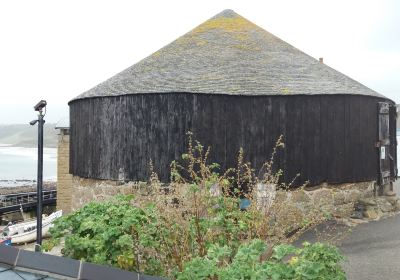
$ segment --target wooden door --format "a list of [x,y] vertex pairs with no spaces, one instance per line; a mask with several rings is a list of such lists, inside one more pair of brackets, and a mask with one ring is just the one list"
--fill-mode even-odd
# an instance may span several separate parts
[[378,141],[377,146],[379,150],[378,155],[379,153],[379,185],[383,186],[384,185],[390,183],[391,174],[391,170],[390,168],[391,164],[390,155],[390,107],[389,103],[383,102],[378,102],[378,133],[379,137]]
[[398,160],[397,155],[397,109],[396,105],[390,105],[389,117],[390,141],[391,146],[390,149],[390,156],[389,154],[390,160],[391,180],[393,181],[397,179],[398,174],[397,161]]

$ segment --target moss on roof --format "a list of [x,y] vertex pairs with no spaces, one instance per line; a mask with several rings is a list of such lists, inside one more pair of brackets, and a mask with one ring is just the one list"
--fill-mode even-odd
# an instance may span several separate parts
[[244,18],[230,10],[225,10],[153,54],[90,90],[80,95],[76,99],[104,96],[114,96],[128,94],[181,92],[213,94],[244,95],[348,94],[378,96],[383,96],[311,57]]

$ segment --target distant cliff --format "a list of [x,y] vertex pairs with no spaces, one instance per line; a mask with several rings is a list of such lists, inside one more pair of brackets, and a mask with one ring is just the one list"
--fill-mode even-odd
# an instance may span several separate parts
[[[28,147],[37,147],[37,132],[38,128],[37,125],[31,126],[28,124],[16,124],[12,125],[0,125],[0,144],[9,144],[13,146]],[[44,124],[44,146],[49,148],[57,146],[57,132],[55,128],[55,124],[49,123]]]

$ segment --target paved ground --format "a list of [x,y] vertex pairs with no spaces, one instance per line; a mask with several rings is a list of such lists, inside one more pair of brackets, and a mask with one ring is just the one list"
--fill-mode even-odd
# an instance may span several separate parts
[[[333,224],[321,226],[317,230],[306,233],[300,240],[296,242],[298,246],[305,240],[313,242],[314,241],[326,240],[333,237],[333,240],[338,240],[337,244],[346,258],[344,265],[348,279],[351,280],[395,280],[400,279],[400,213],[392,217],[378,221],[361,224],[352,228],[342,225]],[[396,183],[394,191],[400,195],[400,180]]]
[[[349,279],[361,279],[365,280],[380,279],[400,279],[400,216],[398,213],[396,216],[383,220],[360,225],[354,228],[349,236],[343,240],[340,247],[347,259],[344,265]],[[394,191],[400,195],[400,180],[394,185]]]
[[344,265],[348,279],[360,279],[364,280],[381,279],[400,279],[400,215],[383,220],[360,225],[354,228],[352,232],[341,244],[340,248],[347,259]]

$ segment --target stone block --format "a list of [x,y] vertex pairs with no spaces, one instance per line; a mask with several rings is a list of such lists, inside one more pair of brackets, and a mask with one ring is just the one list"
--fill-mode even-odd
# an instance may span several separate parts
[[121,193],[124,195],[132,194],[133,192],[133,191],[132,187],[128,186],[130,187],[126,187],[122,188]]
[[293,191],[291,194],[291,201],[295,203],[307,203],[311,202],[311,200],[307,193],[303,190],[296,190],[298,191]]
[[395,197],[396,195],[396,193],[390,190],[386,192],[385,191],[385,196],[391,197]]
[[94,186],[96,187],[92,187],[93,191],[93,192],[95,196],[100,195],[104,193],[103,188],[99,186]]
[[350,219],[355,220],[359,219],[363,219],[364,217],[363,212],[365,211],[359,211],[357,210],[355,211],[351,214]]
[[288,193],[286,191],[282,191],[280,190],[276,192],[276,194],[274,202],[276,204],[286,203],[288,197]]
[[299,228],[302,223],[303,223],[304,217],[304,213],[297,207],[291,204],[287,204],[286,206],[281,208],[278,212],[276,216],[278,224],[282,227],[281,229],[285,231],[290,231]]
[[395,196],[387,196],[389,197],[385,197],[387,201],[393,205],[394,206],[395,206],[398,200],[399,199]]
[[319,190],[316,190],[313,196],[313,201],[315,205],[319,206],[328,205],[332,205],[333,207],[333,200],[332,191],[327,189],[323,189]]
[[379,201],[379,205],[378,203],[379,209],[383,212],[390,212],[394,210],[395,208],[392,204],[385,200]]
[[352,203],[348,203],[346,204],[342,204],[338,206],[335,207],[332,213],[334,217],[340,218],[344,218],[349,217],[353,214],[354,210],[354,204]]
[[109,187],[109,186],[103,189],[104,192],[102,192],[106,195],[111,196],[118,195],[116,194],[120,193],[121,186],[118,187],[114,186]]
[[378,218],[379,217],[379,213],[378,213],[377,209],[373,208],[370,208],[366,210],[363,213],[364,217],[370,219],[374,220]]
[[377,201],[373,199],[369,198],[362,198],[358,200],[358,203],[367,207],[368,206],[375,206],[377,205]]
[[333,193],[333,202],[335,206],[336,206],[340,205],[345,204],[345,194],[341,191],[337,191]]
[[370,198],[374,197],[375,191],[373,187],[371,188],[369,188],[362,192],[362,198]]
[[355,190],[351,190],[345,193],[345,203],[357,202],[361,197],[362,196],[361,191],[353,189]]

